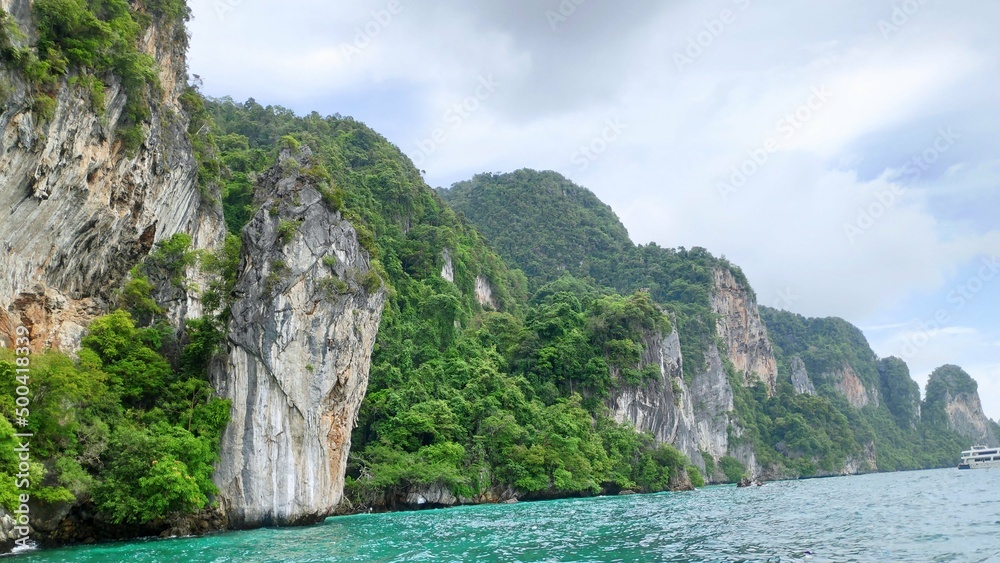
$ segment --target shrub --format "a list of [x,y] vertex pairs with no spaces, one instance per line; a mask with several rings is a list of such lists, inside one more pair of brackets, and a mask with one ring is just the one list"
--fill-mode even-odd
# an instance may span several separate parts
[[723,472],[726,476],[728,482],[733,483],[737,482],[743,478],[746,474],[746,469],[740,461],[730,456],[726,456],[720,459],[720,465]]
[[141,267],[142,271],[152,276],[169,279],[174,286],[183,287],[187,268],[195,263],[197,259],[197,252],[190,250],[192,242],[190,235],[183,233],[177,233],[167,239],[158,242]]
[[285,135],[280,138],[279,143],[280,148],[289,150],[296,151],[300,148],[300,143],[293,137],[289,135]]
[[334,186],[321,186],[318,188],[324,202],[329,206],[331,210],[336,212],[341,211],[344,207],[344,194],[342,189]]
[[335,296],[348,293],[349,287],[345,282],[335,277],[329,276],[327,277],[321,278],[316,282],[317,288],[327,299],[333,299]]
[[685,469],[687,472],[691,481],[692,485],[697,488],[705,487],[705,482],[703,477],[700,471],[696,467],[692,465],[688,465]]
[[290,220],[280,220],[278,228],[278,240],[284,245],[289,243],[294,237],[302,223],[302,221]]
[[373,270],[370,270],[361,276],[360,281],[360,285],[370,294],[377,292],[382,287],[383,282],[378,273]]
[[207,439],[196,437],[185,429],[160,423],[148,429],[126,424],[121,425],[113,434],[106,458],[106,475],[103,481],[95,487],[93,496],[96,507],[109,516],[113,523],[138,523],[149,522],[173,513],[191,513],[205,506],[208,501],[207,495],[217,492],[211,480],[215,455]]
[[41,94],[34,97],[32,105],[32,109],[39,123],[45,123],[50,121],[54,118],[57,107],[57,102],[56,98],[47,94]]
[[378,249],[376,245],[374,233],[364,224],[361,221],[352,219],[351,222],[356,232],[357,238],[360,246],[369,253],[372,258],[376,258],[378,255]]

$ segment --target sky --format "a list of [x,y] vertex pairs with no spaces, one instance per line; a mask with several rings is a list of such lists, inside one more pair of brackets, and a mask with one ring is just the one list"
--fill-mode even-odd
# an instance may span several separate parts
[[995,149],[1000,123],[1000,2],[931,0],[810,2],[743,0],[612,2],[608,0],[437,0],[285,1],[279,7],[259,0],[189,0],[193,13],[189,71],[200,76],[204,94],[285,106],[297,112],[350,115],[370,125],[410,156],[432,187],[445,187],[481,172],[507,172],[522,168],[558,171],[611,205],[637,243],[706,248],[742,266],[761,303],[810,316],[839,316],[861,327],[878,355],[903,357],[921,388],[937,365],[959,364],[977,380],[986,415],[1000,420],[1000,157]]

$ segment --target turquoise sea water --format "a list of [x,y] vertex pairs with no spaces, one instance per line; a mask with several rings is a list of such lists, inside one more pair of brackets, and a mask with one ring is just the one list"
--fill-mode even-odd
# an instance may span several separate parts
[[711,487],[692,492],[565,500],[332,518],[314,527],[274,529],[221,534],[202,538],[143,541],[27,553],[11,560],[46,562],[166,561],[195,562],[290,561],[302,562],[351,561],[695,561],[1000,561],[1000,470],[957,471],[941,470],[770,483],[760,488]]

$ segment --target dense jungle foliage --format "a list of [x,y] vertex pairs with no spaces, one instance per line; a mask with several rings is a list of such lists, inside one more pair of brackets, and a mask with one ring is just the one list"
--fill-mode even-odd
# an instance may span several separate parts
[[[484,174],[440,192],[430,189],[407,157],[384,138],[349,116],[296,115],[286,108],[205,98],[192,86],[182,97],[204,197],[219,193],[229,235],[216,254],[192,252],[185,234],[159,243],[116,296],[115,311],[93,321],[76,357],[49,352],[32,357],[32,414],[22,429],[32,433],[31,497],[44,502],[89,502],[112,523],[145,524],[206,507],[215,492],[211,477],[230,406],[213,395],[206,366],[220,350],[241,248],[238,235],[255,210],[255,178],[274,164],[281,149],[307,146],[320,163],[306,171],[323,189],[327,202],[351,221],[389,293],[372,360],[369,387],[353,438],[346,494],[355,506],[393,506],[406,492],[439,486],[460,497],[500,496],[513,490],[530,499],[634,490],[651,492],[704,483],[698,470],[675,449],[610,419],[604,402],[621,388],[662,384],[660,368],[645,353],[655,337],[679,331],[686,380],[704,370],[708,348],[719,345],[710,301],[714,275],[725,268],[752,294],[740,269],[704,250],[634,245],[615,214],[592,194],[555,173],[523,170],[503,175]],[[947,426],[947,398],[976,392],[975,382],[957,367],[945,366],[932,375],[924,401],[901,359],[877,359],[858,329],[839,319],[810,319],[766,308],[761,311],[775,346],[779,369],[777,392],[745,386],[731,365],[726,365],[735,392],[734,405],[743,436],[729,436],[735,446],[749,440],[762,464],[784,477],[839,471],[850,459],[860,464],[873,451],[880,470],[950,465],[967,442]],[[16,71],[31,89],[33,111],[41,122],[51,119],[62,88],[82,88],[98,115],[106,111],[106,89],[120,84],[128,101],[116,130],[126,149],[137,149],[159,93],[155,61],[137,48],[140,35],[158,18],[174,23],[182,46],[187,8],[183,0],[34,0],[31,11],[38,28],[33,45],[9,15],[0,10],[0,63]],[[15,389],[20,384],[13,356],[0,354],[0,410],[0,505],[13,506],[15,465]],[[184,272],[196,266],[208,275],[204,318],[189,321],[181,334],[168,325],[162,305],[185,285]],[[849,405],[834,376],[848,368],[880,398],[860,409]],[[735,457],[701,458],[709,474],[735,482],[748,471]],[[818,394],[796,394],[789,378],[794,357],[801,359]],[[0,83],[0,105],[8,88]]]
[[[54,351],[31,357],[28,379],[22,379],[10,350],[0,350],[0,408],[11,417],[15,412],[15,388],[26,384],[31,390],[28,421],[16,431],[31,434],[30,495],[35,502],[89,501],[111,524],[147,524],[177,513],[190,513],[205,507],[216,490],[212,480],[221,434],[229,420],[229,402],[215,397],[207,376],[207,365],[222,339],[219,324],[210,318],[189,322],[182,342],[151,298],[150,275],[173,275],[197,257],[187,250],[190,240],[182,234],[158,245],[145,263],[133,272],[134,278],[118,296],[121,309],[92,321],[76,359]],[[15,450],[21,442],[13,436],[12,423],[22,422],[15,418],[1,417],[0,472],[9,476],[0,480],[0,504],[11,508],[18,492],[12,475],[18,474]],[[207,263],[215,263],[214,257],[204,257]]]
[[[399,493],[413,488],[443,486],[466,498],[492,490],[516,489],[528,496],[558,496],[624,489],[658,491],[682,480],[689,462],[671,447],[654,445],[651,438],[610,421],[603,412],[602,401],[615,385],[638,382],[653,374],[642,362],[642,338],[648,331],[669,330],[669,322],[644,291],[622,296],[568,276],[536,290],[529,300],[524,274],[509,270],[471,225],[453,212],[425,183],[407,158],[383,138],[349,117],[294,116],[289,110],[227,100],[203,100],[193,89],[185,99],[194,117],[191,130],[209,130],[202,140],[202,178],[221,185],[228,228],[238,233],[254,210],[254,177],[273,164],[280,146],[306,146],[324,162],[317,174],[332,183],[336,204],[359,230],[383,270],[390,293],[373,356],[369,388],[353,441],[348,495],[360,505],[391,504]],[[481,302],[476,293],[476,278],[487,280],[492,299]],[[442,276],[447,264],[453,282]],[[692,480],[700,483],[700,476],[691,468]]]
[[714,272],[717,268],[727,268],[749,290],[745,277],[739,268],[701,248],[663,248],[655,244],[633,245],[626,230],[612,210],[592,193],[554,172],[523,169],[509,174],[481,174],[439,192],[448,204],[474,224],[507,263],[525,272],[529,287],[534,289],[567,273],[602,287],[609,287],[625,295],[642,289],[674,316],[681,338],[685,375],[689,379],[704,366],[704,352],[715,340],[715,319],[709,302]]
[[[858,469],[876,469],[867,463],[873,455],[879,471],[953,465],[967,441],[948,427],[943,411],[942,381],[936,374],[928,388],[928,399],[921,404],[920,393],[905,363],[897,358],[878,359],[859,329],[840,319],[808,319],[791,313],[760,307],[779,363],[778,386],[771,397],[761,385],[746,388],[729,365],[736,412],[745,434],[732,440],[735,445],[751,440],[759,461],[772,475],[803,476],[840,471],[851,460]],[[482,174],[441,191],[442,197],[481,231],[509,264],[529,272],[528,287],[535,287],[566,271],[624,293],[644,287],[655,301],[673,314],[680,331],[686,379],[702,368],[705,348],[716,344],[714,320],[709,303],[714,268],[728,268],[749,291],[740,270],[700,249],[663,249],[654,244],[632,246],[615,214],[591,193],[555,173],[521,170],[507,174]],[[852,406],[835,386],[847,368],[873,396],[871,404],[859,409]],[[802,361],[818,395],[797,394],[791,385],[791,361],[796,356]],[[967,390],[970,379],[954,376],[949,386]]]

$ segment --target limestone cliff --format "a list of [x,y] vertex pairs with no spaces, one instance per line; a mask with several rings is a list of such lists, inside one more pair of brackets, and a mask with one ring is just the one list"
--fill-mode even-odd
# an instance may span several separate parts
[[978,390],[978,384],[963,369],[953,365],[946,365],[936,369],[929,378],[926,389],[926,396],[922,409],[924,417],[932,423],[946,424],[948,428],[973,443],[991,446],[1000,445],[994,426],[983,412]]
[[713,273],[713,288],[711,294],[711,305],[713,313],[717,314],[716,331],[724,345],[727,357],[746,382],[760,381],[764,383],[770,394],[774,392],[777,374],[777,366],[772,345],[768,337],[766,328],[759,314],[755,298],[748,288],[739,282],[730,269],[719,267]]
[[790,374],[792,386],[796,393],[802,394],[817,395],[816,390],[810,378],[805,365],[801,357],[797,355],[791,358],[790,363]]
[[213,379],[220,394],[232,400],[232,421],[222,437],[222,456],[216,476],[221,503],[234,528],[315,522],[331,514],[341,500],[352,428],[367,386],[369,363],[385,298],[383,287],[352,226],[326,204],[316,184],[298,171],[310,161],[305,149],[297,161],[285,152],[280,163],[262,178],[258,191],[261,207],[244,229],[242,255],[229,328],[226,359],[215,366]]
[[[628,422],[640,431],[651,433],[658,442],[671,444],[687,456],[695,466],[705,471],[704,453],[716,461],[727,455],[737,457],[755,476],[758,471],[754,450],[749,444],[734,444],[731,439],[744,434],[734,417],[734,391],[724,368],[723,359],[714,344],[706,352],[706,366],[687,383],[683,375],[683,361],[678,333],[674,331],[667,335],[653,334],[647,337],[644,364],[659,365],[660,378],[640,386],[625,386],[616,390],[606,403],[612,417],[619,422]],[[711,480],[713,475],[705,475]]]
[[[638,387],[626,386],[617,390],[609,399],[607,404],[613,418],[620,422],[628,421],[639,430],[652,433],[657,441],[672,444],[685,454],[700,469],[705,470],[704,455],[708,454],[715,462],[726,456],[736,457],[754,477],[760,472],[752,444],[740,439],[744,433],[737,421],[734,411],[734,389],[726,371],[725,362],[730,362],[744,385],[762,381],[771,395],[776,390],[777,366],[772,345],[752,294],[728,268],[717,268],[713,273],[711,308],[716,317],[716,334],[724,347],[724,353],[713,343],[706,344],[705,363],[688,382],[684,377],[679,337],[676,331],[668,335],[651,335],[647,338],[645,364],[660,365],[660,379]],[[710,480],[722,477],[707,475]]]
[[838,369],[827,373],[822,376],[825,380],[832,381],[837,392],[844,396],[852,407],[859,409],[872,405],[877,407],[879,403],[878,389],[874,388],[869,388],[865,386],[852,366],[846,362]]
[[[157,61],[160,89],[150,89],[151,118],[142,126],[146,141],[132,155],[126,151],[114,128],[125,108],[126,96],[120,83],[111,77],[102,116],[93,109],[86,90],[63,79],[57,86],[56,103],[51,119],[41,121],[29,86],[18,72],[0,65],[0,80],[7,94],[0,105],[0,206],[6,217],[0,224],[0,338],[8,341],[17,324],[31,327],[33,348],[75,349],[88,320],[104,312],[109,295],[155,242],[182,231],[191,234],[195,248],[212,247],[225,233],[218,205],[205,202],[196,186],[196,165],[186,133],[188,121],[178,99],[186,84],[185,46],[174,40],[182,23],[154,21],[140,41],[140,48]],[[11,14],[25,33],[31,34],[31,3],[24,0],[0,0],[0,7]]]

